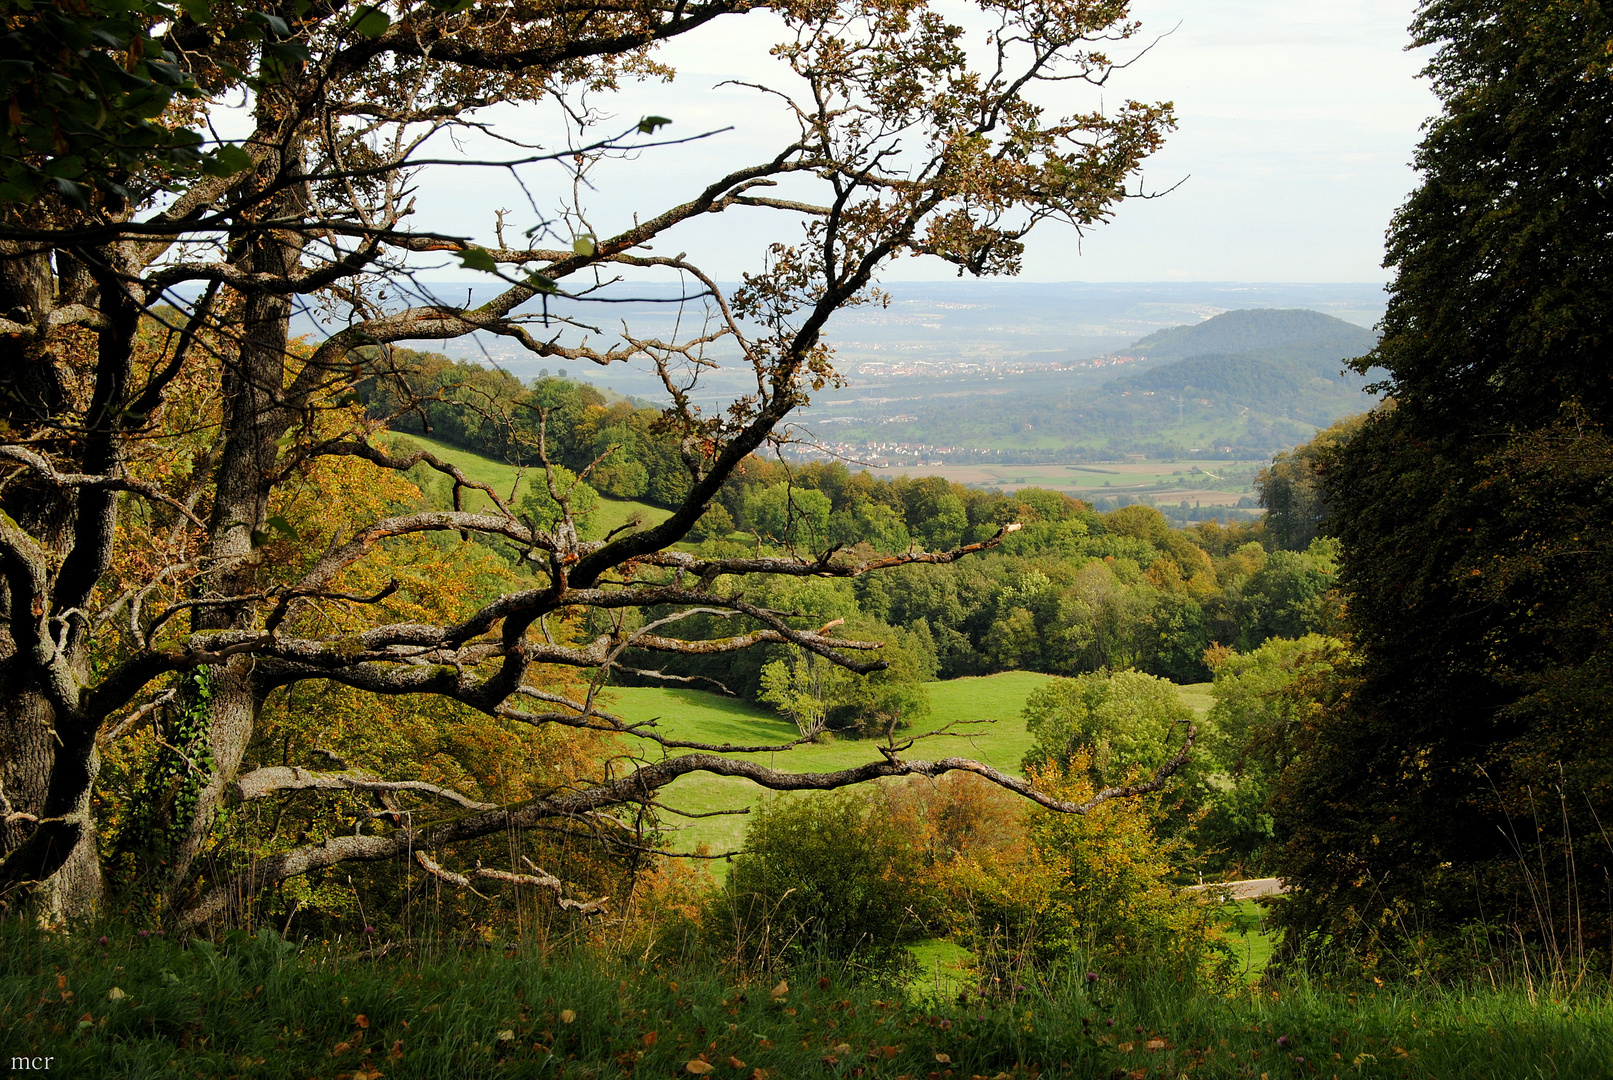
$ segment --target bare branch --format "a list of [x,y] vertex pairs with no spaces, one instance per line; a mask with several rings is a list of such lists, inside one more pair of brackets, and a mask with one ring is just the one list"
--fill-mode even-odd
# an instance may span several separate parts
[[917,776],[936,778],[954,771],[970,772],[1057,812],[1084,815],[1111,799],[1135,796],[1160,790],[1189,757],[1197,735],[1197,727],[1190,727],[1181,750],[1145,782],[1104,789],[1078,804],[1055,799],[1018,778],[972,759],[948,758],[932,762],[902,760],[890,753],[884,760],[827,773],[799,773],[775,769],[761,763],[702,753],[688,754],[645,765],[627,776],[535,799],[520,806],[477,813],[426,829],[402,828],[383,836],[346,836],[276,855],[213,890],[181,920],[190,927],[221,911],[233,899],[244,898],[280,881],[347,860],[373,861],[405,854],[435,851],[448,844],[511,829],[532,828],[549,819],[585,819],[607,808],[630,804],[653,804],[657,792],[681,776],[696,772],[744,778],[773,791],[830,791],[888,777]]
[[56,487],[130,492],[170,507],[199,527],[207,526],[188,506],[164,492],[155,485],[125,477],[58,472],[42,455],[16,444],[0,445],[0,459],[7,459],[27,468],[41,480]]
[[258,769],[237,778],[231,786],[234,796],[243,801],[261,799],[277,793],[308,790],[378,792],[415,792],[443,799],[469,810],[497,810],[497,804],[476,801],[454,790],[421,781],[385,781],[361,772],[323,773],[292,766],[271,766]]
[[472,878],[548,888],[556,893],[558,907],[587,914],[604,911],[610,897],[602,896],[589,902],[579,902],[563,897],[563,883],[557,878],[539,869],[523,856],[523,860],[538,873],[530,875],[477,867],[465,875],[446,870],[422,851],[415,851],[416,862],[429,873],[452,884],[475,892],[471,885]]

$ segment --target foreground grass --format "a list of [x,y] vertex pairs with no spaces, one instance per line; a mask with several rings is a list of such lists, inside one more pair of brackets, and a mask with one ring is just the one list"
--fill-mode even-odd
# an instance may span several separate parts
[[14,925],[0,930],[0,1069],[14,1057],[49,1056],[56,1075],[102,1078],[219,1077],[353,1080],[490,1077],[730,1077],[737,1080],[831,1077],[950,1080],[1006,1075],[1070,1077],[1433,1077],[1444,1078],[1605,1077],[1613,1060],[1613,1006],[1604,995],[1533,1004],[1521,991],[1367,988],[1355,993],[1307,986],[1215,993],[1141,966],[1133,977],[1075,975],[1048,985],[913,1004],[888,991],[847,984],[834,970],[796,970],[780,988],[776,977],[741,985],[713,970],[497,950],[397,961],[303,956],[269,932],[220,946],[147,940],[44,937]]

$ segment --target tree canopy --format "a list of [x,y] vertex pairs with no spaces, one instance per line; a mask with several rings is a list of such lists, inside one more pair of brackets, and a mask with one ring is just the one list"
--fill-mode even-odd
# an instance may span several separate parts
[[[1609,860],[1597,823],[1607,820],[1610,645],[1609,521],[1613,521],[1606,425],[1613,415],[1613,374],[1606,363],[1613,267],[1608,258],[1613,101],[1606,50],[1613,24],[1603,4],[1429,0],[1414,25],[1418,43],[1437,47],[1427,71],[1443,104],[1416,154],[1422,181],[1391,224],[1387,261],[1396,274],[1380,346],[1358,366],[1381,365],[1391,401],[1319,460],[1328,527],[1341,542],[1340,572],[1359,661],[1341,703],[1316,721],[1314,750],[1284,805],[1293,829],[1286,873],[1302,887],[1295,923],[1319,934],[1392,933],[1395,905],[1417,902],[1430,928],[1527,908],[1544,872],[1562,903],[1575,890],[1556,869],[1572,848],[1580,880],[1601,879]],[[1525,921],[1544,932],[1579,924],[1580,914],[1535,907]],[[1296,482],[1294,529],[1313,517]],[[1606,896],[1580,891],[1574,903],[1606,905]],[[1289,482],[1274,467],[1267,494]],[[1390,916],[1351,922],[1367,908]]]
[[[971,274],[1014,273],[1030,231],[1051,220],[1083,229],[1107,220],[1173,122],[1167,104],[1046,103],[1056,89],[1106,81],[1113,41],[1135,34],[1124,4],[1061,0],[965,7],[858,0],[812,5],[670,0],[628,5],[449,0],[356,6],[296,0],[261,11],[191,0],[176,4],[12,5],[4,29],[23,43],[58,35],[64,48],[3,67],[12,106],[0,200],[0,781],[0,892],[33,895],[59,914],[85,913],[106,893],[108,847],[138,877],[159,917],[190,926],[331,866],[404,860],[442,883],[505,882],[551,891],[574,910],[596,910],[599,896],[540,868],[541,846],[503,870],[467,854],[463,874],[448,864],[483,838],[571,831],[631,851],[648,851],[640,822],[666,783],[693,771],[746,776],[774,789],[838,787],[877,777],[968,770],[1067,811],[1113,794],[1067,803],[965,759],[909,760],[899,739],[862,767],[824,775],[792,773],[725,756],[737,747],[680,742],[610,714],[598,696],[627,650],[669,658],[786,643],[849,671],[878,671],[877,646],[751,600],[750,580],[854,577],[907,564],[948,563],[994,542],[964,543],[957,506],[922,541],[944,551],[838,550],[807,529],[795,552],[701,555],[677,548],[728,480],[835,371],[825,332],[838,310],[877,299],[876,274],[898,256],[930,256]],[[660,373],[670,402],[653,424],[672,457],[638,477],[611,456],[639,430],[597,430],[576,478],[625,492],[642,483],[673,510],[655,527],[585,538],[582,497],[546,440],[565,441],[568,416],[534,402],[535,427],[485,415],[543,471],[549,502],[521,507],[429,452],[393,453],[379,436],[389,418],[429,412],[446,395],[485,405],[477,385],[432,386],[415,379],[396,343],[490,334],[569,364],[643,362]],[[595,104],[628,79],[665,76],[655,44],[765,12],[778,34],[779,80],[751,90],[780,107],[792,130],[776,145],[680,194],[639,183],[633,212],[617,219],[590,206],[596,166],[613,155],[654,155],[670,120],[657,116],[607,122]],[[534,196],[529,212],[496,215],[482,244],[415,217],[419,171],[489,167],[513,173]],[[551,298],[595,299],[608,284],[657,278],[684,282],[688,317],[672,333],[593,334],[583,305],[550,311]],[[746,213],[777,242],[735,289],[719,286],[678,239],[703,217]],[[500,137],[493,105],[553,108],[566,130],[546,147],[506,140],[497,160],[449,152],[451,138]],[[490,277],[496,295],[478,305],[441,301],[411,279],[415,269],[443,256]],[[304,809],[304,827],[261,847],[226,839],[229,803]],[[754,379],[754,390],[713,413],[694,405],[694,388],[720,341]],[[341,748],[312,741],[356,728],[387,744],[392,773],[346,767]],[[453,509],[425,506],[398,477],[422,466],[448,479]],[[117,843],[101,845],[104,780],[120,777]],[[211,120],[245,91],[241,139],[215,137]],[[533,768],[518,784],[496,767],[498,746],[520,746]],[[324,312],[322,335],[293,341],[290,316],[304,304]],[[697,611],[723,628],[708,639],[679,636]],[[428,763],[399,752],[413,738],[441,749]],[[379,385],[395,404],[390,417],[365,412]],[[464,510],[463,496],[480,488],[486,509]],[[587,739],[628,745],[589,755]],[[104,105],[106,124],[80,122]]]

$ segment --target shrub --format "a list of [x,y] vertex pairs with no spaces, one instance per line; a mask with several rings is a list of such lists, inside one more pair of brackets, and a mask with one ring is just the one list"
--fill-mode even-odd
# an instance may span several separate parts
[[901,945],[924,938],[937,918],[937,896],[924,869],[923,852],[910,832],[892,827],[888,794],[881,788],[772,801],[757,808],[745,834],[745,853],[736,858],[726,886],[714,898],[704,917],[707,946],[726,954],[739,966],[771,967],[812,957],[855,962],[877,970],[902,966]]
[[[1175,866],[1191,851],[1185,840],[1159,835],[1166,814],[1159,795],[1107,801],[1084,816],[1038,811],[1029,822],[1030,871],[1042,880],[1042,941],[1036,952],[1043,957],[1082,954],[1115,966],[1176,966],[1183,974],[1214,975],[1226,972],[1230,957],[1220,946],[1219,916],[1196,896],[1173,886]],[[1041,769],[1032,775],[1038,787],[1060,800],[1080,802],[1094,794],[1089,752],[1081,751],[1065,769]]]
[[1194,716],[1169,681],[1129,669],[1113,673],[1102,671],[1050,682],[1030,696],[1024,710],[1028,729],[1037,741],[1023,761],[1027,769],[1042,769],[1053,763],[1062,766],[1080,751],[1093,780],[1100,788],[1116,782],[1116,777],[1136,767],[1153,771],[1169,759]]

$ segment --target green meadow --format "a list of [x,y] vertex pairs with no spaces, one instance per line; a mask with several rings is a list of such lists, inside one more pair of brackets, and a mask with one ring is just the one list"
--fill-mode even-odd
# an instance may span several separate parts
[[[927,684],[932,704],[932,715],[907,736],[921,736],[906,756],[927,759],[963,755],[1015,774],[1032,741],[1020,714],[1029,695],[1052,677],[1017,671]],[[612,709],[632,722],[655,721],[657,731],[672,738],[744,745],[783,744],[798,736],[795,727],[770,709],[690,688],[614,688]],[[664,802],[681,811],[700,813],[747,808],[769,795],[747,779],[691,775],[680,778],[666,791]],[[880,758],[871,741],[840,737],[824,743],[802,745],[781,753],[734,755],[797,771],[834,771]],[[738,815],[697,819],[667,817],[675,831],[670,843],[678,850],[693,850],[703,843],[716,853],[740,848],[746,818]]]
[[[1031,672],[1013,671],[987,676],[928,683],[932,715],[906,735],[918,739],[906,756],[925,759],[964,755],[1015,775],[1032,743],[1021,714],[1029,695],[1054,677]],[[798,736],[794,726],[766,707],[702,691],[682,688],[633,687],[611,689],[611,709],[632,722],[654,721],[658,732],[677,739],[744,745],[783,744]],[[679,810],[695,813],[744,809],[771,795],[745,778],[688,775],[667,788],[665,803]],[[803,745],[781,753],[738,755],[796,771],[833,771],[879,759],[877,752],[868,740],[840,737],[824,743]],[[668,814],[674,849],[691,852],[704,843],[715,853],[739,849],[746,819],[740,815],[681,820]],[[1184,702],[1201,714],[1214,704],[1207,683],[1178,688]]]
[[[533,465],[519,466],[479,455],[452,445],[417,435],[390,433],[385,439],[400,451],[426,450],[457,466],[469,480],[489,486],[508,502],[515,502],[529,491],[532,483],[542,481],[542,468]],[[606,498],[602,496],[594,518],[594,530],[599,536],[636,519],[645,526],[655,525],[670,516],[670,511],[637,501]],[[492,502],[480,490],[466,493],[463,508],[476,513],[489,507]]]
[[[1021,714],[1028,696],[1053,676],[1015,671],[927,684],[933,714],[907,735],[918,738],[907,756],[926,759],[964,755],[1016,775],[1032,741]],[[653,721],[659,733],[676,739],[744,745],[784,744],[798,734],[792,725],[773,711],[736,699],[692,689],[632,687],[611,689],[611,709],[631,722]],[[767,799],[793,797],[769,792],[745,778],[693,774],[677,779],[665,792],[664,803],[675,810],[698,814],[745,810]],[[664,843],[670,850],[718,854],[741,850],[747,817],[741,812],[712,817],[685,818],[669,813],[663,818],[669,834]],[[826,772],[879,760],[872,741],[839,737],[824,743],[802,745],[784,752],[734,755],[797,771]],[[943,996],[963,983],[971,956],[951,941],[929,941],[910,948],[921,971],[913,986],[916,991]],[[1231,914],[1228,936],[1242,970],[1252,978],[1264,970],[1272,952],[1273,936],[1264,929],[1260,905],[1244,900]],[[1201,715],[1214,705],[1208,682],[1177,687],[1182,701]],[[710,867],[717,878],[725,877],[726,862],[716,861]]]

